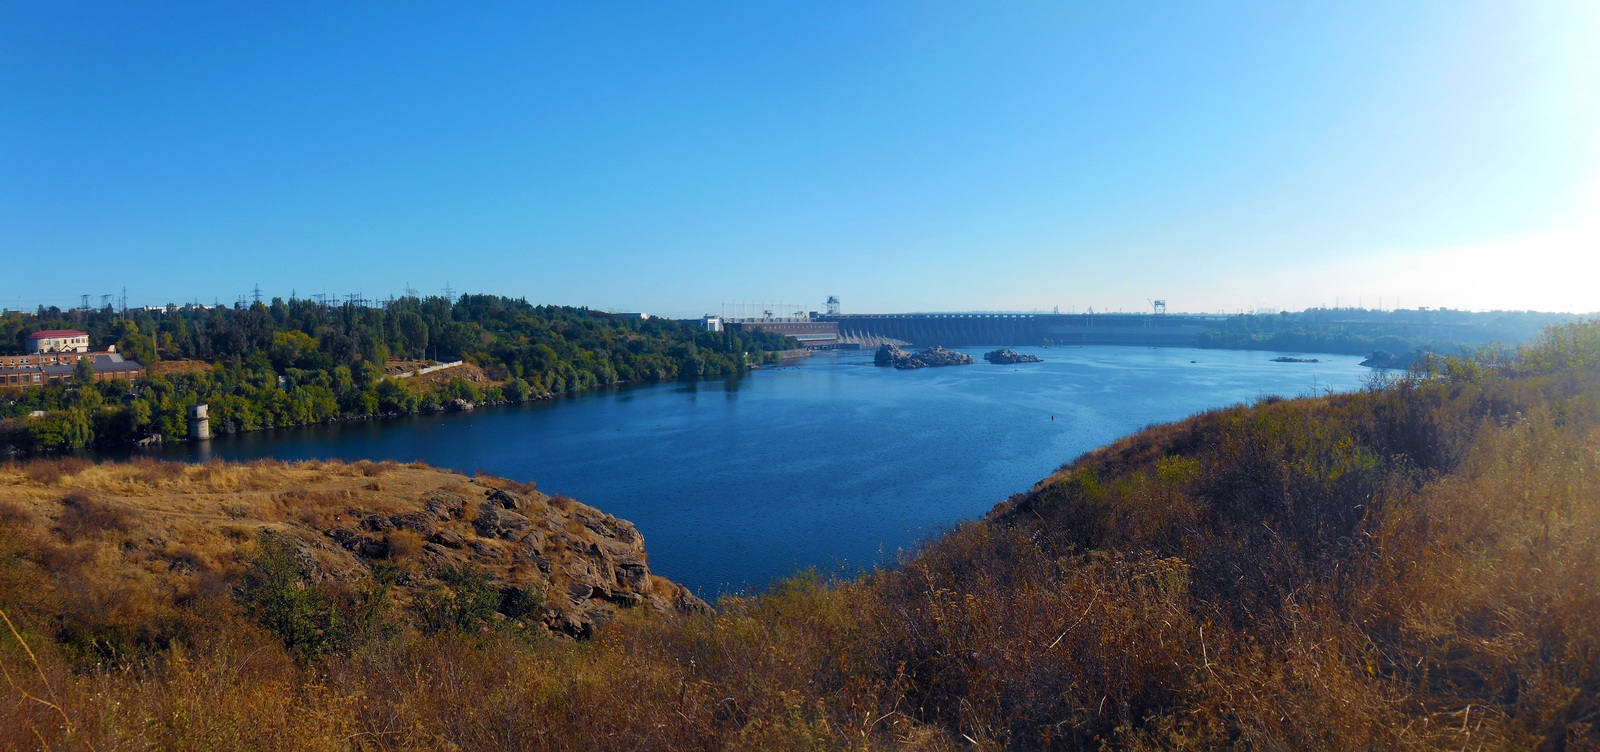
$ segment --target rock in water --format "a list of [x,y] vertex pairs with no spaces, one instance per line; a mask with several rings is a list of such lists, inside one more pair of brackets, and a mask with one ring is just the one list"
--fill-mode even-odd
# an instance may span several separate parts
[[1378,369],[1404,369],[1410,367],[1422,354],[1421,350],[1402,355],[1398,355],[1387,351],[1379,350],[1369,355],[1360,365]]
[[875,356],[875,364],[879,366],[892,366],[898,369],[913,369],[925,367],[959,365],[967,365],[973,363],[971,356],[937,346],[922,350],[914,354],[910,354],[897,347],[885,345],[880,347]]
[[1043,362],[1043,359],[1036,356],[1021,354],[1008,348],[1004,348],[986,353],[983,358],[992,364],[1010,364]]

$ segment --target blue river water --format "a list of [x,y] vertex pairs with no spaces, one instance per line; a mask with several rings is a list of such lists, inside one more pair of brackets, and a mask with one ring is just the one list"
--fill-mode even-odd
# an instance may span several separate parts
[[872,366],[871,353],[823,354],[789,367],[760,370],[736,379],[627,387],[549,401],[391,420],[259,432],[164,448],[167,459],[335,458],[412,461],[536,482],[542,491],[565,494],[635,523],[644,535],[653,572],[686,584],[704,597],[761,585],[809,566],[847,574],[886,561],[942,529],[975,518],[1081,454],[1149,425],[1179,420],[1200,411],[1275,395],[1289,397],[1357,389],[1371,376],[1355,356],[1315,355],[1319,363],[1272,363],[1282,353],[1134,347],[1017,347],[1046,359],[1044,363],[997,366],[979,360],[972,366],[899,371]]

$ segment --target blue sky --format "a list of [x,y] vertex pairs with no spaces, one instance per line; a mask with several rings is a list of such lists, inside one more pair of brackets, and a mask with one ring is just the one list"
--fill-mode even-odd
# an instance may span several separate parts
[[606,309],[696,315],[737,299],[812,304],[839,294],[847,311],[1143,309],[1152,297],[1186,312],[1347,304],[1600,311],[1600,3],[575,3],[566,5],[403,3],[91,3],[10,1],[0,10],[0,308],[76,304],[79,294],[121,293],[137,304],[235,299],[259,283],[264,295],[435,292],[444,287]]

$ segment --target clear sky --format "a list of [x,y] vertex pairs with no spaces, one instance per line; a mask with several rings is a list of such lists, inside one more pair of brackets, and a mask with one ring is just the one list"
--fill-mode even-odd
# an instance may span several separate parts
[[195,3],[0,2],[0,307],[73,306],[82,294],[127,293],[132,305],[235,298],[259,284],[265,296],[428,291],[491,292],[546,302],[687,316],[719,310],[723,300],[821,303],[838,294],[847,312],[935,310],[1141,310],[1160,297],[1176,312],[1365,305],[1599,311],[1600,299],[1600,2],[915,2]]

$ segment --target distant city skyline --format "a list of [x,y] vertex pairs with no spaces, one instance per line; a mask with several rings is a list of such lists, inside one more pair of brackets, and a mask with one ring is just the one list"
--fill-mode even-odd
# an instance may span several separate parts
[[1296,6],[1252,1],[1211,7],[909,2],[773,4],[240,7],[195,3],[22,2],[0,4],[0,309],[67,308],[127,289],[129,305],[233,302],[259,285],[264,298],[321,294],[490,293],[547,303],[691,318],[738,300],[798,303],[819,311],[833,294],[848,312],[1144,310],[1161,298],[1174,313],[1360,306],[1600,312],[1600,4],[1429,2]]

